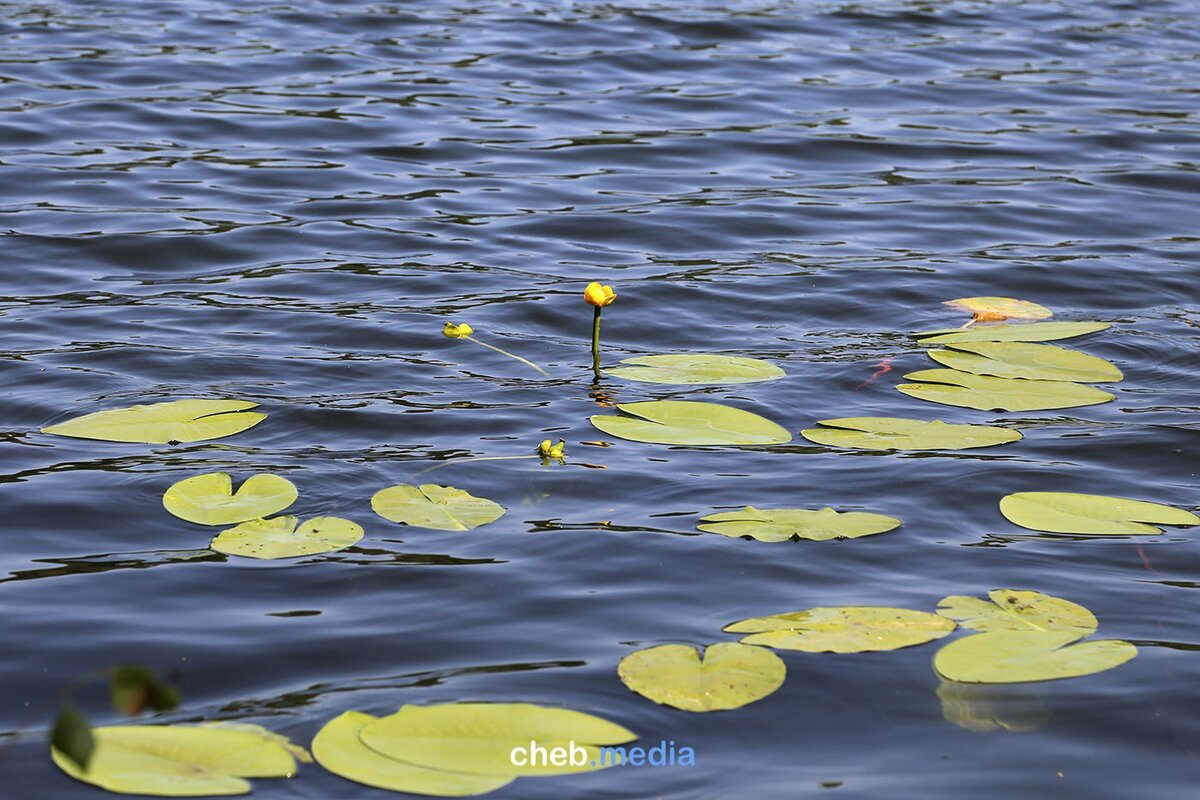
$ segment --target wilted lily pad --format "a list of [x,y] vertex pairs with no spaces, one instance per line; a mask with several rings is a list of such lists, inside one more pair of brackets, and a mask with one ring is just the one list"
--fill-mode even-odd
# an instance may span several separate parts
[[211,541],[211,549],[222,553],[261,559],[283,559],[334,551],[351,546],[360,540],[364,534],[363,528],[352,521],[336,517],[315,517],[298,526],[298,518],[293,515],[273,518],[252,520],[222,532]]
[[618,405],[618,410],[629,416],[595,415],[590,418],[595,427],[608,434],[633,441],[675,445],[760,445],[781,444],[791,441],[791,434],[779,425],[751,412],[715,403],[691,401],[645,401]]
[[504,515],[505,509],[494,501],[473,496],[465,490],[432,484],[413,485],[401,484],[381,490],[372,497],[371,506],[376,513],[390,521],[430,529],[463,531],[472,529],[494,521]]
[[[435,770],[497,776],[552,775],[596,770],[608,766],[601,758],[599,747],[617,745],[634,740],[637,736],[621,726],[598,717],[577,711],[519,703],[462,703],[431,706],[405,705],[398,712],[362,726],[358,736],[369,748],[387,757]],[[584,750],[582,763],[560,765],[536,763],[514,764],[511,755],[515,747],[528,747],[531,740],[548,750],[560,747],[570,749],[571,741]]]
[[298,496],[296,486],[286,479],[273,474],[254,475],[245,481],[235,494],[232,489],[232,479],[228,473],[219,472],[199,475],[179,481],[168,488],[163,497],[163,505],[170,513],[187,521],[205,525],[225,525],[265,517],[283,510],[295,502]]
[[900,520],[893,517],[867,512],[838,512],[831,508],[818,510],[796,509],[763,509],[747,506],[741,510],[717,513],[703,517],[699,530],[716,533],[731,537],[749,536],[760,541],[777,542],[798,538],[819,541],[841,538],[857,538],[893,530],[902,524]]
[[1053,315],[1050,309],[1033,302],[1004,297],[983,296],[977,297],[961,298],[943,302],[947,305],[971,312],[976,321],[998,321],[1008,319],[1044,319]]
[[683,645],[662,645],[634,652],[624,657],[618,665],[618,676],[629,689],[657,703],[688,711],[699,712],[726,710],[742,707],[768,696],[781,686],[786,676],[786,668],[782,660],[769,650],[736,643],[721,643],[706,646],[702,660],[696,648]]
[[1070,601],[1038,592],[1006,589],[990,591],[987,600],[969,596],[949,596],[940,601],[937,613],[955,621],[963,627],[983,632],[1022,631],[1073,633],[1076,639],[1081,639],[1095,632],[1099,623],[1089,609]]
[[257,406],[254,402],[233,400],[187,399],[96,412],[43,428],[41,432],[71,437],[109,441],[159,444],[191,442],[220,438],[244,431],[265,419],[266,413],[246,411]]
[[1067,339],[1110,328],[1108,323],[1087,321],[1089,322],[1040,322],[1021,324],[980,325],[964,329],[954,328],[920,332],[912,334],[923,345],[968,342],[1034,342]]
[[252,788],[244,778],[290,778],[296,773],[296,762],[288,747],[253,732],[209,727],[147,725],[103,727],[93,729],[96,747],[86,772],[53,748],[51,754],[56,765],[73,778],[117,793],[183,797],[245,794]]
[[1092,494],[1057,492],[1020,492],[1003,497],[1000,502],[1001,513],[1013,523],[1034,530],[1058,533],[1093,534],[1161,534],[1159,525],[1200,526],[1200,517],[1190,512],[1170,506],[1150,502]]
[[900,384],[896,387],[900,392],[916,398],[944,404],[984,410],[1024,411],[1069,408],[1104,403],[1115,399],[1114,395],[1092,387],[1070,382],[1010,379],[973,374],[952,369],[929,369],[906,374],[904,379],[921,382]]
[[483,794],[507,785],[515,777],[472,774],[431,769],[390,758],[366,746],[358,736],[364,727],[378,721],[376,717],[357,711],[347,711],[329,722],[317,733],[312,743],[313,755],[325,769],[350,781],[392,791],[442,797],[459,797]]
[[725,632],[752,634],[741,639],[742,643],[763,645],[774,648],[810,652],[827,652],[846,653],[893,650],[920,644],[944,637],[955,629],[954,622],[936,614],[900,608],[847,606],[843,607],[817,607],[806,610],[744,620],[725,626]]
[[813,442],[829,446],[874,450],[941,450],[964,449],[993,446],[1017,441],[1024,437],[1019,432],[999,427],[945,423],[939,420],[931,421],[889,417],[856,417],[821,420],[817,423],[825,427],[801,430],[801,435]]
[[1107,360],[1073,350],[1056,346],[1013,342],[954,343],[946,349],[929,351],[928,356],[945,366],[961,371],[1004,378],[1092,383],[1121,381],[1124,377],[1120,370]]
[[701,385],[716,385],[750,383],[776,379],[786,375],[783,370],[767,361],[745,357],[708,354],[663,354],[624,359],[621,363],[629,366],[611,368],[605,371],[610,375],[630,380],[655,383]]
[[1119,666],[1137,656],[1137,648],[1131,643],[1118,640],[1095,640],[1073,644],[1078,638],[1073,632],[1045,631],[1002,631],[972,635],[950,643],[937,653],[934,660],[934,668],[944,678],[963,683],[1012,683],[1061,679],[1093,674]]

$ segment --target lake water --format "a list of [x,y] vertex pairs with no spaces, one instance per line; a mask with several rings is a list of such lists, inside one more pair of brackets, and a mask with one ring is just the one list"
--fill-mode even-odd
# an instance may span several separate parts
[[[655,2],[77,2],[0,3],[0,499],[4,531],[0,570],[0,733],[27,729],[0,761],[0,794],[9,799],[98,797],[51,765],[44,736],[57,691],[91,670],[126,661],[177,671],[185,702],[155,721],[248,720],[307,743],[325,721],[351,708],[384,715],[409,702],[524,701],[577,708],[696,749],[697,765],[517,781],[494,798],[1110,798],[1191,796],[1200,778],[1200,543],[1179,528],[1158,537],[1089,539],[1032,535],[999,515],[998,498],[1025,489],[1096,492],[1197,507],[1200,231],[1200,34],[1195,1]],[[1085,604],[1100,618],[1100,634],[1138,643],[1139,658],[1104,675],[1010,688],[997,704],[1023,730],[975,732],[946,720],[931,659],[938,645],[862,655],[783,653],[789,678],[777,694],[738,711],[693,715],[647,702],[617,681],[616,662],[640,646],[734,640],[720,628],[733,620],[823,605],[889,605],[932,610],[941,597],[1002,587],[1040,590]],[[906,332],[962,323],[941,301],[969,295],[1019,296],[1113,328],[1069,343],[1115,362],[1127,375],[1106,406],[1000,415],[933,405],[895,391],[903,373],[934,366]],[[610,403],[663,398],[715,400],[765,415],[795,432],[829,416],[878,415],[1013,425],[1026,435],[1016,445],[959,453],[877,454],[794,443],[765,449],[673,448],[612,439],[587,423]],[[175,480],[212,470],[279,472],[301,488],[293,513],[345,515],[367,528],[360,545],[340,553],[270,563],[209,552],[210,530],[170,517],[159,498]],[[38,429],[88,411],[180,397],[239,397],[259,402],[270,418],[237,437],[174,447],[69,440]],[[605,358],[697,350],[767,358],[789,373],[777,382],[700,389],[591,379],[585,283],[612,283],[620,297],[604,314]],[[762,543],[696,532],[699,516],[744,505],[866,509],[904,519],[897,532],[855,541]],[[417,480],[453,484],[507,506],[503,520],[464,534],[407,528],[376,518],[367,503],[380,487]],[[295,781],[256,781],[258,798],[386,798],[310,766]],[[478,461],[417,473],[452,458],[520,455],[561,435],[569,462]],[[553,377],[439,332],[447,319],[471,323],[479,338],[542,364]],[[99,686],[76,697],[95,724],[117,723]]]

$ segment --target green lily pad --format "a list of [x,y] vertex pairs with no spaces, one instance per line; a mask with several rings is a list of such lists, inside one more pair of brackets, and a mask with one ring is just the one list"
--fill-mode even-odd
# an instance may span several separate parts
[[188,399],[96,412],[43,428],[42,433],[96,440],[158,444],[191,442],[222,438],[249,429],[266,418],[266,413],[246,411],[257,407],[257,403],[233,400]]
[[295,485],[286,479],[272,474],[255,475],[246,480],[235,494],[232,489],[232,479],[228,473],[219,472],[199,475],[179,481],[168,488],[163,497],[163,505],[171,514],[188,521],[205,525],[226,525],[269,516],[283,510],[293,504],[299,495]]
[[1059,533],[1090,534],[1141,534],[1156,535],[1162,532],[1158,525],[1191,526],[1200,525],[1200,517],[1190,512],[1170,506],[1150,502],[1093,494],[1054,492],[1020,492],[1003,497],[1000,502],[1001,513],[1013,523],[1032,530]]
[[1073,632],[1045,631],[999,631],[968,636],[953,642],[942,648],[935,656],[934,667],[941,677],[962,683],[1014,683],[1053,680],[1095,674],[1123,664],[1137,655],[1137,648],[1131,643],[1118,640],[1095,640],[1073,644],[1078,639]]
[[887,651],[921,644],[944,637],[955,629],[954,622],[937,614],[900,608],[847,606],[843,607],[817,607],[806,610],[744,620],[725,626],[725,632],[752,634],[741,639],[742,643],[763,645],[777,649],[797,650],[807,652],[828,652],[845,653]]
[[504,507],[488,499],[476,497],[466,491],[452,487],[427,484],[417,486],[402,484],[380,490],[372,497],[371,506],[376,513],[390,521],[417,527],[441,530],[466,531],[497,520],[506,513]]
[[955,621],[963,627],[983,632],[1020,631],[1071,633],[1079,640],[1096,632],[1098,622],[1090,610],[1070,601],[1038,592],[1006,589],[989,591],[988,600],[967,596],[948,596],[940,601],[937,613]]
[[352,521],[336,517],[315,517],[298,526],[298,518],[294,516],[283,516],[269,519],[252,520],[222,532],[212,540],[210,547],[217,552],[260,559],[283,559],[341,550],[358,542],[364,534],[363,528]]
[[791,441],[792,436],[786,429],[756,414],[720,404],[694,401],[644,401],[617,405],[618,410],[629,416],[595,415],[589,419],[595,427],[608,434],[633,441],[674,445],[760,445],[781,444]]
[[55,764],[73,778],[118,793],[180,797],[246,794],[251,788],[245,778],[284,778],[293,776],[298,768],[290,751],[279,743],[251,732],[208,727],[147,725],[102,727],[92,729],[97,746],[85,772],[55,749],[50,752]]
[[1023,438],[1021,433],[1000,427],[944,423],[940,420],[928,421],[889,417],[857,417],[820,420],[818,424],[825,427],[801,430],[801,435],[810,441],[829,446],[874,450],[953,450],[986,447],[1014,442]]
[[1069,408],[1104,403],[1115,399],[1114,395],[1092,387],[1063,381],[1023,380],[977,375],[952,369],[928,369],[906,374],[904,379],[921,382],[900,384],[896,387],[899,391],[910,396],[933,402],[982,410],[1025,411]]
[[769,650],[736,643],[720,643],[706,646],[702,660],[696,648],[683,645],[662,645],[634,652],[624,657],[618,665],[618,677],[629,689],[657,703],[692,712],[703,712],[735,709],[760,700],[776,691],[784,683],[786,668],[782,660]]
[[515,777],[471,774],[430,769],[390,758],[366,746],[359,737],[363,728],[378,721],[376,717],[357,711],[347,711],[324,725],[312,741],[312,749],[318,763],[327,770],[350,781],[391,791],[441,797],[461,797],[483,794],[510,784]]
[[795,537],[817,541],[845,538],[855,538],[887,532],[901,526],[901,520],[889,516],[865,512],[838,512],[829,507],[818,510],[796,509],[763,509],[747,506],[741,510],[717,513],[702,518],[699,530],[735,537],[748,536],[763,542],[781,542]]
[[1034,342],[1067,339],[1111,328],[1108,323],[1087,321],[1089,322],[1040,322],[1019,324],[978,325],[968,328],[956,328],[919,332],[911,334],[923,345],[968,342]]
[[754,358],[708,354],[666,354],[635,357],[622,360],[622,364],[631,365],[605,370],[609,375],[635,381],[670,384],[703,385],[719,385],[749,383],[773,380],[785,376],[785,372],[769,362]]
[[[634,740],[637,736],[621,726],[595,716],[571,710],[518,703],[463,703],[432,706],[404,706],[396,713],[367,724],[360,730],[359,737],[369,748],[387,757],[432,769],[493,776],[552,775],[597,770],[609,765],[601,758],[599,747],[618,745]],[[570,750],[572,742],[584,752],[578,763],[539,763],[514,764],[511,755],[514,748],[527,747],[532,740],[548,750],[561,747]]]
[[1005,378],[1092,383],[1122,381],[1124,376],[1117,367],[1107,360],[1063,347],[1015,342],[954,343],[946,349],[929,351],[928,355],[940,364],[963,372]]

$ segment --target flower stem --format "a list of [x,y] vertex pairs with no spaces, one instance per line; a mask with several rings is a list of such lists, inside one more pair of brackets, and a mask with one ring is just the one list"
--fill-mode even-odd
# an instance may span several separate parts
[[528,360],[497,347],[472,338],[469,336],[463,338],[521,362],[527,365],[546,377],[550,377],[549,373],[537,365]]
[[601,308],[597,305],[594,310],[592,337],[593,372],[596,380],[599,380],[601,376],[600,369],[600,351],[599,346],[600,336]]

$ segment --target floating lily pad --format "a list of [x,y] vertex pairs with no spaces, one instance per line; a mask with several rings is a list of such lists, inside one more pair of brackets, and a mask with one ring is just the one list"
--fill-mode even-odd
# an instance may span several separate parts
[[988,600],[967,596],[949,596],[940,601],[937,613],[955,621],[963,627],[983,632],[1022,631],[1072,633],[1078,640],[1095,633],[1098,623],[1091,610],[1070,601],[1038,592],[1006,589],[989,591]]
[[971,312],[974,319],[981,321],[996,321],[1008,319],[1044,319],[1052,316],[1051,310],[1037,303],[1012,298],[984,296],[978,297],[961,298],[943,302],[947,305]]
[[366,746],[358,736],[364,727],[378,721],[376,717],[357,711],[347,711],[324,725],[312,741],[313,755],[325,769],[350,781],[392,791],[440,797],[460,797],[484,794],[511,783],[514,777],[471,774],[430,769],[390,758]]
[[261,559],[283,559],[341,550],[358,542],[364,534],[363,528],[352,521],[335,517],[315,517],[298,526],[298,518],[294,516],[283,516],[269,519],[252,520],[222,532],[211,541],[211,549],[222,553]]
[[[359,737],[369,748],[387,757],[432,769],[493,776],[552,775],[596,770],[609,765],[601,757],[599,747],[618,745],[634,740],[637,736],[621,726],[598,717],[572,710],[517,703],[462,703],[431,706],[404,706],[397,712],[361,727]],[[514,764],[510,755],[515,747],[527,747],[532,740],[548,750],[561,747],[569,750],[572,742],[585,750],[581,763],[560,765],[536,763]]]
[[889,417],[858,417],[821,420],[817,423],[825,427],[801,430],[801,436],[816,443],[831,446],[873,450],[952,450],[988,447],[1017,441],[1024,437],[1019,432],[999,427],[945,423],[939,420],[931,421]]
[[116,793],[185,797],[246,794],[251,788],[245,778],[284,778],[293,776],[298,768],[289,748],[253,732],[208,727],[147,725],[103,727],[93,729],[96,747],[87,770],[83,771],[54,748],[51,752],[55,764],[73,778]]
[[465,490],[432,484],[413,485],[401,484],[381,490],[372,497],[371,504],[373,510],[387,520],[416,527],[443,530],[466,531],[494,521],[504,515],[505,509],[494,501],[473,496]]
[[901,526],[901,520],[889,516],[865,512],[838,512],[831,508],[818,510],[796,509],[763,509],[747,506],[741,510],[717,513],[703,517],[699,530],[735,537],[748,536],[760,541],[777,542],[798,538],[819,541],[844,538],[857,538],[889,531]]
[[1003,497],[1000,502],[1001,513],[1013,523],[1032,530],[1059,533],[1090,534],[1161,534],[1160,525],[1191,526],[1200,525],[1200,517],[1190,512],[1170,506],[1150,502],[1093,494],[1054,492],[1020,492]]
[[946,349],[929,351],[928,355],[934,360],[946,366],[960,371],[1004,378],[1092,383],[1122,381],[1123,375],[1117,367],[1106,360],[1074,350],[1055,346],[1014,342],[955,343]]
[[1078,638],[1074,633],[1054,631],[1002,631],[968,636],[944,646],[935,656],[934,666],[939,675],[947,679],[963,683],[1012,683],[1053,680],[1094,674],[1123,664],[1137,655],[1137,648],[1131,643],[1118,640],[1096,640],[1073,644]]
[[739,384],[772,380],[785,376],[785,372],[769,362],[754,358],[708,354],[666,354],[643,356],[625,359],[621,363],[629,366],[612,368],[605,371],[610,375],[635,381],[670,384],[705,385]]
[[1111,328],[1108,323],[1087,321],[1089,322],[1038,322],[1022,324],[979,325],[964,329],[953,328],[913,333],[922,345],[968,342],[1035,342],[1067,339]]
[[706,646],[702,660],[696,648],[683,645],[662,645],[634,652],[624,657],[617,666],[620,680],[631,690],[657,703],[687,711],[702,712],[735,709],[757,701],[775,692],[782,684],[786,675],[786,668],[782,660],[769,650],[736,643],[721,643]]
[[954,630],[955,622],[936,614],[900,608],[847,606],[843,607],[817,607],[806,610],[744,620],[725,626],[725,632],[752,634],[741,639],[742,643],[763,645],[777,649],[797,650],[807,652],[827,652],[846,653],[893,650],[921,644],[944,637]]
[[595,415],[590,418],[595,427],[608,434],[633,441],[675,445],[760,445],[781,444],[791,441],[791,434],[785,429],[773,422],[750,412],[714,403],[690,401],[646,401],[617,405],[618,410],[627,416]]
[[187,521],[205,525],[226,525],[269,516],[285,509],[294,503],[298,496],[297,488],[287,479],[271,474],[254,475],[245,481],[235,494],[232,489],[232,479],[228,473],[219,472],[199,475],[179,481],[168,488],[163,497],[163,505],[170,513]]
[[928,369],[906,374],[904,379],[921,382],[900,384],[896,387],[899,391],[910,396],[933,402],[982,410],[1025,411],[1070,408],[1104,403],[1115,399],[1114,395],[1092,387],[1070,382],[1011,379],[972,374],[952,369]]
[[246,410],[257,407],[258,403],[232,400],[188,399],[96,412],[43,428],[43,433],[95,440],[159,444],[191,442],[221,438],[244,431],[265,419],[267,414]]

